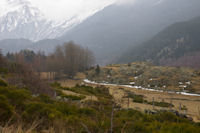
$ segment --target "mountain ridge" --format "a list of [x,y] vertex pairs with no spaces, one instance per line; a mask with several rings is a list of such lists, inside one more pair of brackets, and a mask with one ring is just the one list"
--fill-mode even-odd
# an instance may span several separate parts
[[[190,2],[187,0],[164,0],[160,2],[157,0],[145,1],[147,0],[139,1],[132,5],[111,5],[98,12],[84,21],[80,24],[70,29],[62,36],[51,40],[51,39],[46,38],[45,41],[38,41],[34,42],[31,46],[32,49],[41,50],[50,53],[56,45],[73,40],[76,43],[93,50],[99,64],[108,64],[114,62],[120,58],[120,55],[124,53],[129,49],[146,41],[150,39],[154,36],[159,32],[168,26],[179,21],[183,21],[188,20],[199,15],[200,10],[198,5],[200,5],[200,1],[192,0]],[[12,51],[12,47],[10,44],[10,49],[4,50],[5,52]],[[48,48],[47,42],[50,44]],[[1,47],[1,41],[0,44]]]
[[40,40],[47,39],[53,39],[63,35],[65,32],[77,24],[81,23],[80,22],[76,17],[67,18],[62,20],[52,20],[46,17],[42,11],[37,7],[33,5],[30,1],[26,0],[20,0],[16,1],[6,1],[6,5],[8,9],[2,9],[1,13],[0,14],[0,26],[1,24],[0,31],[0,40],[7,39],[19,39],[21,38],[28,39],[35,42]]
[[188,20],[194,17],[199,15],[199,9],[197,5],[200,5],[200,2],[193,0],[194,1],[181,0],[169,1],[165,0],[158,4],[158,0],[154,0],[148,1],[143,0],[139,1],[132,5],[128,5],[118,6],[114,5],[110,6],[99,12],[82,23],[74,28],[68,31],[65,35],[61,37],[61,40],[68,41],[72,40],[80,44],[86,45],[86,46],[91,48],[96,54],[97,58],[101,63],[106,64],[112,62],[118,58],[120,54],[123,54],[126,50],[135,45],[137,45],[149,39],[155,35],[160,31],[171,24],[175,23],[175,22]]
[[[122,56],[118,61],[121,62],[144,61],[144,60],[149,61],[151,61],[157,64],[170,65],[180,66],[176,63],[182,64],[183,67],[185,63],[190,64],[191,67],[193,64],[200,67],[197,60],[194,60],[194,58],[197,58],[198,54],[195,53],[200,52],[200,49],[199,44],[200,40],[198,36],[200,33],[200,28],[196,28],[200,26],[200,17],[198,17],[188,21],[180,22],[171,25],[164,29],[151,39],[135,47],[134,47]],[[188,56],[192,56],[189,59]]]

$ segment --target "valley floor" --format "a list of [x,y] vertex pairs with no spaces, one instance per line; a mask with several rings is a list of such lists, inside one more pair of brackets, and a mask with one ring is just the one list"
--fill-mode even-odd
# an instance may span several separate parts
[[[192,96],[184,95],[173,93],[161,92],[151,91],[134,88],[124,87],[122,88],[120,84],[119,86],[107,85],[105,84],[104,86],[108,87],[110,93],[113,97],[116,104],[121,106],[123,108],[132,108],[140,111],[151,110],[151,111],[156,110],[175,110],[182,114],[187,115],[187,116],[192,118],[196,122],[200,122],[200,96]],[[153,102],[153,101],[157,102],[161,102],[163,101],[167,103],[173,104],[173,107],[166,107],[154,106],[146,103],[142,103],[134,102],[132,98],[127,98],[128,93],[133,93],[136,95],[142,95],[146,101]],[[76,85],[77,84],[82,84],[95,87],[100,85],[92,83],[84,82],[85,76],[82,74],[78,74],[79,80],[64,80],[60,81],[61,85],[65,87],[71,87]],[[68,91],[68,94],[72,94],[77,95],[72,92]],[[90,96],[86,96],[86,100],[90,98]],[[93,100],[97,100],[96,97],[93,97]]]

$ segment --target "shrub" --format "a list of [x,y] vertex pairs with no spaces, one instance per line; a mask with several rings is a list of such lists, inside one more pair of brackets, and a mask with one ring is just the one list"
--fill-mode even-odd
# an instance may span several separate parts
[[13,108],[9,103],[6,97],[2,95],[0,95],[0,121],[3,122],[1,121],[6,121],[10,119],[13,114]]
[[8,69],[0,67],[0,74],[7,74],[8,73]]
[[86,98],[86,97],[82,95],[78,96],[72,95],[62,95],[63,98],[66,98],[72,100],[81,100],[85,98]]
[[128,96],[127,94],[126,98],[132,98],[133,100],[133,102],[140,103],[142,103],[146,101],[145,99],[144,101],[144,96],[142,95],[138,95],[131,92],[128,92]]
[[64,102],[58,102],[54,104],[54,106],[58,111],[62,113],[62,114],[67,116],[76,114],[77,112],[78,111],[76,106],[75,105],[71,105]]
[[51,84],[51,86],[57,88],[61,87],[61,84],[57,82],[55,82]]
[[7,83],[0,79],[0,86],[7,86]]
[[178,117],[174,114],[170,112],[162,112],[157,115],[155,115],[156,120],[160,121],[161,122],[167,122],[165,121],[172,122],[176,122]]
[[42,94],[38,96],[40,97],[39,98],[41,102],[48,103],[53,103],[54,102],[49,96]]
[[137,95],[133,98],[133,102],[142,103],[144,102],[143,96],[139,95]]
[[78,110],[78,113],[88,115],[93,115],[94,114],[94,110],[89,108],[82,108]]
[[[156,102],[155,100],[154,104],[155,106],[164,107],[174,107],[174,105],[169,103],[163,102]],[[148,104],[153,105],[153,102],[148,102]]]
[[96,76],[97,75],[99,75],[101,70],[100,71],[100,66],[98,64],[95,69]]
[[181,108],[181,110],[187,110],[187,108],[184,104]]
[[32,102],[34,103],[29,103],[26,107],[26,108],[22,115],[25,120],[29,121],[37,119],[44,119],[48,120],[56,118],[60,118],[61,114],[61,112],[60,112],[52,105],[47,104],[39,102]]
[[0,94],[4,95],[8,100],[8,101],[11,105],[16,107],[17,108],[23,109],[27,100],[31,98],[31,95],[29,91],[24,89],[19,89],[12,87],[9,86],[8,88],[0,88]]

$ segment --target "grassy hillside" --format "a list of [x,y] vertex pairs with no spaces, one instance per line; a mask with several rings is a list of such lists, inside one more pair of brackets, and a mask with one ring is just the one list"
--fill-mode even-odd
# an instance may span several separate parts
[[[153,63],[169,65],[174,63],[175,62],[180,61],[179,59],[184,57],[185,59],[184,61],[182,58],[182,64],[183,66],[189,64],[194,67],[200,67],[199,62],[198,64],[199,54],[195,54],[196,52],[200,52],[200,46],[199,44],[200,40],[199,36],[200,32],[200,17],[199,17],[189,21],[177,23],[170,26],[155,36],[155,37],[148,41],[136,47],[135,47],[131,50],[123,55],[119,61],[122,62],[130,62],[138,60],[147,60],[155,62]],[[190,58],[186,57],[190,56]]]

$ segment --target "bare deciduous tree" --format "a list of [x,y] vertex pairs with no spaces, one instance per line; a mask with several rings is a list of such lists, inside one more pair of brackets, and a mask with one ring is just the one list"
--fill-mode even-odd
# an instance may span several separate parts
[[57,47],[56,47],[53,53],[47,56],[42,52],[39,51],[37,54],[32,51],[28,50],[23,50],[18,53],[12,54],[14,53],[9,53],[7,54],[7,58],[11,61],[16,62],[20,64],[26,65],[34,69],[38,72],[50,72],[50,75],[57,73],[58,74],[64,73],[68,75],[68,77],[69,77],[73,78],[76,73],[85,71],[93,65],[95,60],[93,54],[88,48],[84,48],[72,42],[69,42]]

